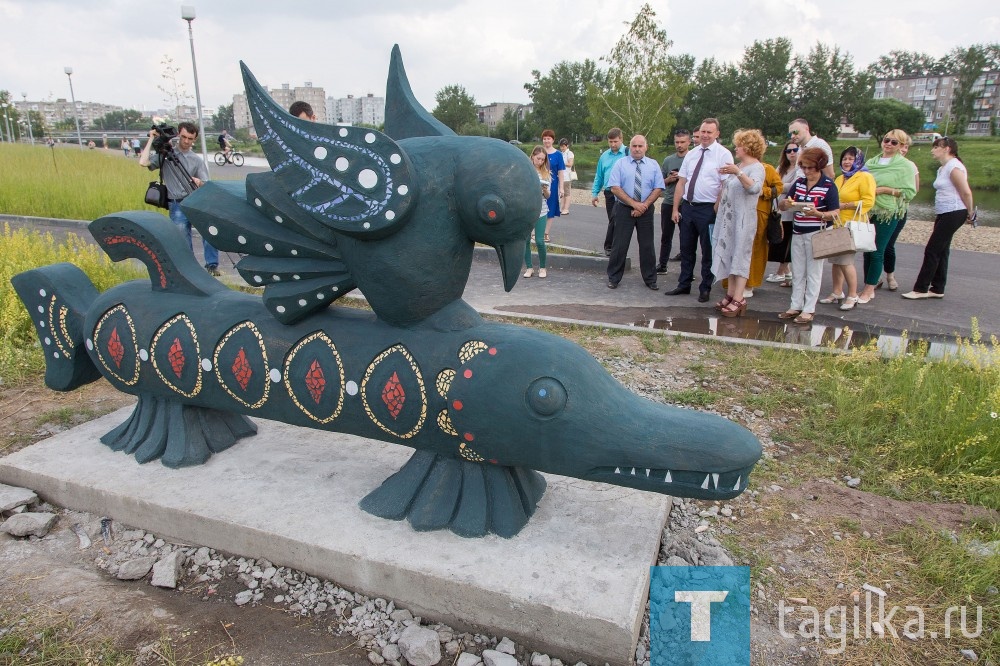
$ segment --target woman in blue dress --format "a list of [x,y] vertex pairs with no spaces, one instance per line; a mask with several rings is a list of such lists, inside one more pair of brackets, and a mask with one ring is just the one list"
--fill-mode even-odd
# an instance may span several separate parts
[[542,144],[548,157],[551,177],[550,194],[547,200],[548,210],[544,238],[545,243],[550,241],[550,234],[553,218],[560,216],[561,212],[559,194],[562,173],[566,168],[562,153],[555,148],[555,132],[550,129],[544,129],[541,135]]

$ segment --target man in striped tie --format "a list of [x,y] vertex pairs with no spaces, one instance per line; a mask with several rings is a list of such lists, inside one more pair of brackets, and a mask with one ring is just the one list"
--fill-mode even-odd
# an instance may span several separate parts
[[623,275],[625,264],[634,228],[638,239],[640,271],[644,282],[649,289],[657,290],[656,275],[656,258],[654,244],[654,203],[659,197],[665,185],[662,173],[657,162],[645,156],[648,146],[644,135],[636,135],[630,141],[628,157],[618,160],[615,164],[608,182],[615,199],[613,211],[614,221],[614,234],[607,272],[609,288],[616,289]]

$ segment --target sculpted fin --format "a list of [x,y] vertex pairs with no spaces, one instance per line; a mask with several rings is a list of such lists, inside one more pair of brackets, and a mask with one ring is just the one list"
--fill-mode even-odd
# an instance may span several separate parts
[[397,140],[409,138],[435,136],[456,136],[455,132],[428,112],[414,97],[404,68],[399,47],[394,45],[392,51],[386,89],[386,98],[384,130],[387,135]]

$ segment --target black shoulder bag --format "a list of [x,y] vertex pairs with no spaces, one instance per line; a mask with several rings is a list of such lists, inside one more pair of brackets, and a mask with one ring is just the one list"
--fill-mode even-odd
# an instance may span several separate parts
[[159,181],[154,181],[150,182],[146,192],[144,200],[146,204],[165,209],[169,209],[168,195],[166,186],[163,184],[162,175],[162,167],[159,171]]

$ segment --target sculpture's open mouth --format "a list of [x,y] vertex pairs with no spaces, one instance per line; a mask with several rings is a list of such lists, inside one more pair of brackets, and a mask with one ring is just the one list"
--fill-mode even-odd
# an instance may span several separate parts
[[647,491],[705,499],[726,499],[734,497],[746,489],[752,466],[741,469],[722,473],[711,472],[631,467],[596,467],[585,477],[591,480],[600,481]]

